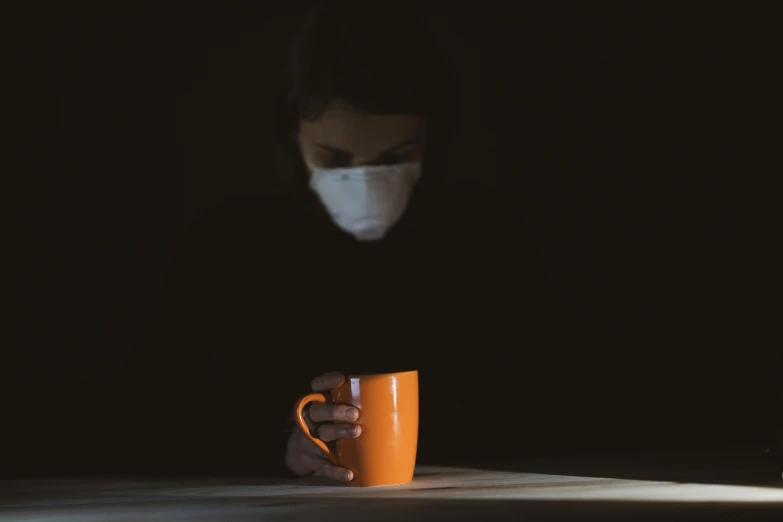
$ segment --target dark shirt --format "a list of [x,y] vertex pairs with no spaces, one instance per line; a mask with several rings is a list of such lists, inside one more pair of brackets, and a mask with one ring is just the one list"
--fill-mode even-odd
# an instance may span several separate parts
[[406,215],[381,242],[360,242],[334,226],[313,194],[306,192],[279,192],[254,200],[229,202],[195,221],[171,265],[157,324],[138,357],[150,393],[144,414],[162,428],[146,444],[157,449],[158,465],[193,472],[199,468],[251,474],[282,473],[286,421],[296,397],[308,392],[311,378],[336,369],[347,374],[383,373],[413,369],[420,370],[420,463],[459,453],[464,442],[453,438],[461,430],[473,440],[497,441],[488,435],[513,402],[521,380],[542,372],[528,368],[530,362],[551,354],[546,345],[553,335],[545,326],[553,311],[553,289],[548,286],[545,268],[523,224],[520,209],[497,193],[478,187],[443,186],[433,193],[415,193]]

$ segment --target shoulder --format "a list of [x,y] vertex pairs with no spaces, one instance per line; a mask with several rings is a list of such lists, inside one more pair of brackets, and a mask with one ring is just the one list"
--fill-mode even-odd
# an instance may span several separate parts
[[256,253],[261,249],[273,248],[276,243],[291,235],[289,228],[297,225],[297,209],[298,201],[294,195],[284,191],[275,191],[252,197],[226,200],[219,205],[202,212],[187,223],[176,244],[175,255],[179,258],[197,258],[201,264],[225,257],[234,257]]
[[492,214],[507,212],[513,208],[513,195],[498,185],[477,183],[455,183],[438,187],[437,194],[430,198],[446,208],[457,210],[461,210],[460,214],[468,214],[474,210]]
[[186,228],[186,234],[192,236],[204,236],[212,239],[227,238],[252,232],[270,232],[280,228],[281,224],[288,221],[296,215],[298,202],[296,197],[292,192],[282,191],[271,191],[251,197],[229,199],[216,206],[205,211],[193,218]]
[[513,194],[497,185],[463,183],[444,186],[435,197],[431,197],[432,211],[446,218],[454,229],[458,230],[463,234],[473,232],[486,240],[495,240],[513,233],[518,239],[527,235],[528,226],[523,206]]
[[529,213],[522,198],[514,191],[505,190],[497,185],[464,184],[459,186],[453,186],[444,191],[443,206],[447,211],[450,229],[459,241],[469,245],[474,252],[480,253],[497,268],[498,274],[505,277],[512,273],[518,278],[533,275],[542,281],[547,280],[548,263],[544,254],[544,248],[531,222]]

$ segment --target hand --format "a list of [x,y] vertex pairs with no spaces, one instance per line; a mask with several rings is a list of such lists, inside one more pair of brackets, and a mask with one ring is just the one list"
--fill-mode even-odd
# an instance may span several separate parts
[[[297,475],[306,475],[313,474],[345,482],[351,481],[353,477],[352,471],[334,465],[326,456],[323,451],[305,436],[300,430],[296,428],[289,438],[286,451],[285,461],[288,468]],[[312,402],[309,407],[309,420],[317,426],[317,435],[324,443],[344,438],[357,438],[361,433],[361,426],[353,424],[358,418],[359,411],[350,405]],[[314,392],[326,392],[345,383],[345,376],[339,372],[329,372],[313,379],[311,387]]]

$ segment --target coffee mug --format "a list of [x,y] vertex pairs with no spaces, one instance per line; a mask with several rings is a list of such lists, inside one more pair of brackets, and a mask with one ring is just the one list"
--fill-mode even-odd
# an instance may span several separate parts
[[[350,485],[361,486],[376,486],[402,484],[412,481],[417,453],[419,411],[418,390],[418,371],[370,375],[348,376],[344,384],[331,390],[328,397],[320,393],[307,394],[298,400],[295,407],[295,420],[301,432],[317,445],[335,465],[352,470],[354,477]],[[359,417],[356,423],[362,427],[359,438],[340,439],[336,440],[336,451],[331,449],[321,440],[311,435],[303,416],[304,407],[313,401],[353,405],[359,410]]]

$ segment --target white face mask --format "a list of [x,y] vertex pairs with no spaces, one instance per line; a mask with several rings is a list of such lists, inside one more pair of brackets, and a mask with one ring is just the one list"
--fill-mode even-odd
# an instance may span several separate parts
[[383,238],[388,231],[402,216],[405,210],[413,188],[421,173],[421,166],[418,162],[384,166],[362,166],[346,168],[324,169],[313,167],[310,188],[317,194],[336,225],[359,240],[377,240]]

